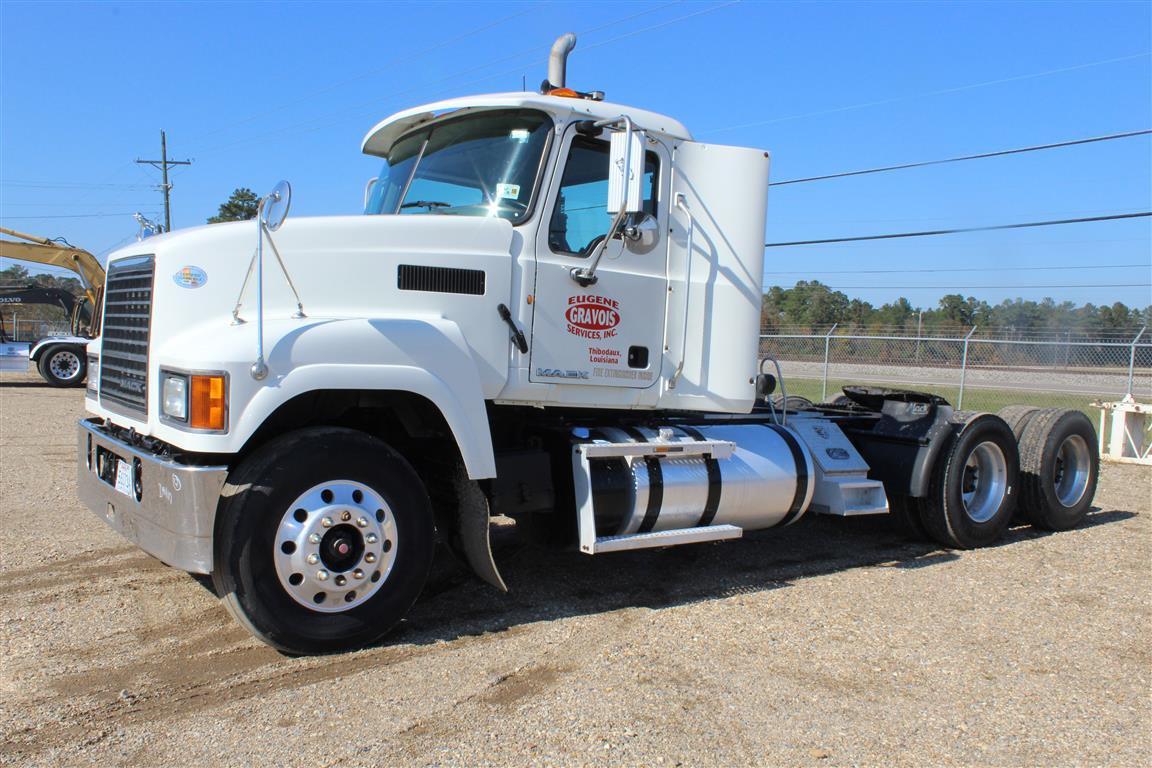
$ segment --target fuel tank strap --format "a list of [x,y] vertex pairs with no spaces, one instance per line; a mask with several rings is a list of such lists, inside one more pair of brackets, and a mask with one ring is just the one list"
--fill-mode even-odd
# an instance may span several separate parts
[[663,500],[663,474],[659,459],[650,456],[645,458],[645,463],[647,468],[649,485],[649,492],[647,504],[644,516],[639,528],[639,533],[647,533],[652,531],[658,520]]
[[[703,512],[696,527],[704,527],[712,524],[718,511],[721,498],[722,486],[722,477],[719,462],[710,455],[705,457],[705,464],[708,480],[708,490]],[[681,426],[680,430],[697,440],[702,442],[706,439],[700,431],[693,427]]]
[[780,435],[791,452],[796,468],[796,487],[792,502],[786,515],[776,526],[783,526],[789,524],[801,513],[808,489],[809,477],[806,459],[799,443],[795,436],[787,429],[775,424],[766,423],[765,426]]

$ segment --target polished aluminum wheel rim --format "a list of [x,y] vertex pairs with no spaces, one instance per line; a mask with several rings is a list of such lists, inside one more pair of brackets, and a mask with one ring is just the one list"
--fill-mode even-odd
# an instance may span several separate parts
[[1056,495],[1062,505],[1066,507],[1073,507],[1083,498],[1089,483],[1091,472],[1091,454],[1087,443],[1081,435],[1071,435],[1063,441],[1058,451],[1054,468],[1054,484]]
[[992,519],[1003,504],[1007,489],[1007,462],[1003,452],[994,442],[984,442],[977,445],[969,456],[965,464],[962,482],[961,494],[966,514],[974,522],[983,523]]
[[63,380],[69,380],[74,378],[80,373],[81,363],[79,356],[75,353],[69,350],[62,350],[53,354],[49,360],[49,369],[56,378]]
[[366,485],[350,480],[335,480],[314,486],[299,496],[286,510],[277,528],[273,549],[275,568],[281,585],[293,600],[311,610],[327,613],[347,611],[368,601],[387,579],[395,561],[397,549],[396,525],[391,509],[378,493]]

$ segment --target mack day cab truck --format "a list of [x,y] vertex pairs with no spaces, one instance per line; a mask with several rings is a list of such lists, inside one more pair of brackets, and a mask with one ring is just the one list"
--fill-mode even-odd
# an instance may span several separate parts
[[491,584],[504,589],[489,543],[489,515],[509,515],[525,530],[592,555],[741,537],[743,532],[790,525],[810,511],[839,515],[895,514],[948,547],[977,547],[996,541],[1017,511],[1044,529],[1078,524],[1093,499],[1098,463],[1093,427],[1081,413],[1016,407],[1004,415],[958,413],[936,395],[849,388],[847,405],[780,410],[769,400],[780,371],[757,359],[769,161],[765,151],[700,143],[675,119],[565,88],[566,57],[576,40],[568,34],[556,41],[543,91],[457,98],[400,112],[375,125],[363,142],[363,152],[385,159],[384,173],[369,185],[364,216],[284,219],[290,193],[285,184],[262,201],[258,221],[211,225],[149,238],[109,257],[102,335],[89,345],[88,418],[78,425],[79,493],[85,505],[146,551],[175,567],[210,576],[226,607],[258,638],[289,653],[328,652],[372,643],[402,619],[425,584],[437,537]]

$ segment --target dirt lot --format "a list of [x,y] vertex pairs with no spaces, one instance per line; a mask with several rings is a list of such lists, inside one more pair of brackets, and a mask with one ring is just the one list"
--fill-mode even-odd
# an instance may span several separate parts
[[73,422],[82,414],[82,393],[46,388],[33,377],[4,374],[0,381],[0,542],[1,761],[24,765],[289,765],[312,766],[530,764],[757,765],[1148,765],[1152,757],[1152,523],[1152,473],[1143,468],[1106,466],[1096,511],[1081,530],[1052,536],[1015,528],[1001,547],[958,554],[907,541],[878,521],[861,526],[815,517],[786,532],[750,536],[738,542],[596,557],[509,547],[501,553],[511,595],[499,595],[443,561],[410,619],[385,645],[354,654],[317,658],[287,658],[255,642],[230,619],[204,583],[141,554],[76,503]]

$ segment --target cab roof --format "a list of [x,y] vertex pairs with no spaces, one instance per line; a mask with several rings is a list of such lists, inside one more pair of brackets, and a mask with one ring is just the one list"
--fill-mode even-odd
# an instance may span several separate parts
[[679,139],[691,140],[691,135],[685,126],[673,118],[657,113],[613,103],[577,98],[544,95],[528,92],[512,92],[455,98],[416,107],[393,114],[373,127],[362,142],[362,151],[368,155],[386,156],[397,139],[414,128],[448,114],[463,114],[473,111],[513,108],[536,109],[547,113],[559,122],[568,120],[574,115],[600,120],[627,114],[639,128]]

